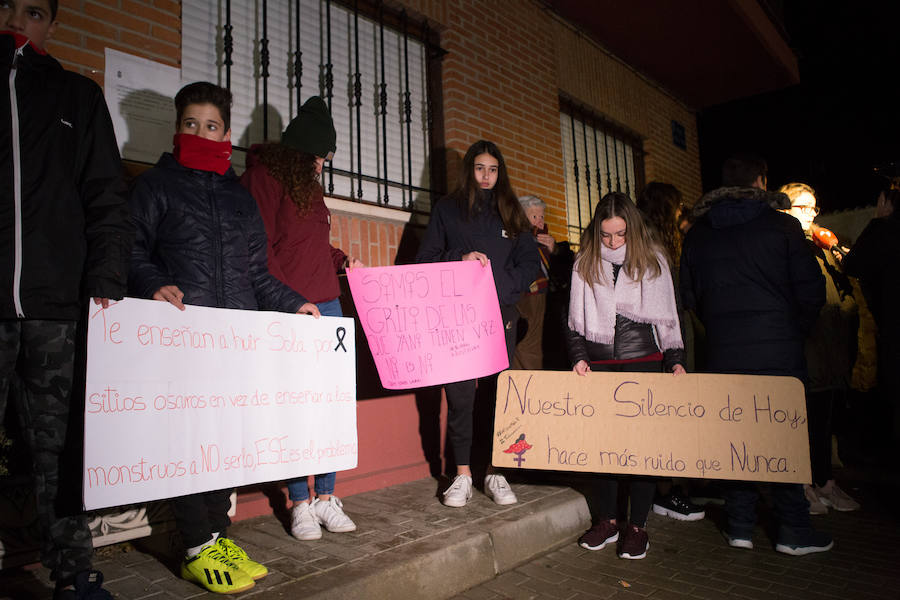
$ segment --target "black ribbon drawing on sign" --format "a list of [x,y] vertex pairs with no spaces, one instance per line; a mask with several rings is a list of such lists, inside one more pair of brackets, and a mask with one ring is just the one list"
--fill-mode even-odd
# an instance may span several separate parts
[[344,350],[345,353],[347,350],[343,343],[343,341],[346,335],[346,331],[344,327],[338,327],[336,330],[336,336],[338,342],[333,351],[337,351],[339,348]]

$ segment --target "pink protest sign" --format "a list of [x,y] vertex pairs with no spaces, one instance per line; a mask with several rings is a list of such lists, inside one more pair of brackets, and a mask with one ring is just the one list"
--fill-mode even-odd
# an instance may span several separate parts
[[478,261],[446,262],[348,270],[348,280],[356,308],[383,386],[388,389],[406,389],[448,383],[492,375],[508,367],[503,323],[490,264],[483,268]]

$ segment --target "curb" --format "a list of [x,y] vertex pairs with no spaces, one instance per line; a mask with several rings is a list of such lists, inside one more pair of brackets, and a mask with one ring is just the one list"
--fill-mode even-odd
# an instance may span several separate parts
[[522,503],[501,513],[442,534],[429,537],[313,575],[252,595],[256,599],[286,599],[290,598],[387,600],[421,598],[436,600],[452,597],[474,586],[481,584],[573,539],[590,526],[590,516],[584,496],[570,489],[562,489],[558,493],[530,502]]

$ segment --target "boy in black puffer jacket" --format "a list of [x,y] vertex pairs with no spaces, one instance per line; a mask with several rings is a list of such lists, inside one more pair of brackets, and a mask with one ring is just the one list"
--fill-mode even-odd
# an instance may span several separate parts
[[[173,153],[164,153],[155,167],[137,178],[130,199],[137,231],[128,281],[131,293],[141,297],[167,301],[184,311],[184,303],[212,307],[253,310],[263,309],[319,315],[317,307],[276,279],[267,269],[267,237],[254,198],[241,186],[230,164],[230,92],[211,83],[199,82],[183,87],[175,97],[177,119]],[[226,535],[231,489],[182,496],[171,501],[186,553],[181,569],[182,577],[216,593],[236,593],[253,587],[255,580],[267,575],[267,568],[254,561]]]

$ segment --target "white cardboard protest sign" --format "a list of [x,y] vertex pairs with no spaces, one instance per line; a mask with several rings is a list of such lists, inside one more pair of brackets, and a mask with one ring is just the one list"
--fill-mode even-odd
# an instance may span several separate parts
[[91,509],[173,497],[185,494],[349,469],[357,466],[355,341],[353,319],[187,306],[183,313],[168,303],[127,298],[104,309],[91,304],[88,332],[88,353],[85,398],[84,506]]
[[499,374],[494,429],[492,463],[498,467],[682,477],[807,483],[811,480],[804,385],[793,377],[737,375],[591,372],[582,377],[573,372],[520,371],[508,370]]

